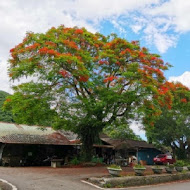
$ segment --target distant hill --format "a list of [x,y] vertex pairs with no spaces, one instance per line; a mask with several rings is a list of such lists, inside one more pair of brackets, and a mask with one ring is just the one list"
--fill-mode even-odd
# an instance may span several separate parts
[[0,90],[0,121],[9,122],[14,122],[13,117],[11,113],[12,112],[4,111],[2,109],[3,104],[6,99],[6,97],[10,95],[9,93],[5,92]]

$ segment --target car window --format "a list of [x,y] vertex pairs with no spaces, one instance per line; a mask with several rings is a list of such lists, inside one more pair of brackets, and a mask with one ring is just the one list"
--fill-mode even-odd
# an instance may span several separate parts
[[155,156],[158,158],[162,158],[166,156],[167,155],[162,154]]
[[166,159],[167,158],[168,159],[172,159],[172,156],[171,155],[167,155]]

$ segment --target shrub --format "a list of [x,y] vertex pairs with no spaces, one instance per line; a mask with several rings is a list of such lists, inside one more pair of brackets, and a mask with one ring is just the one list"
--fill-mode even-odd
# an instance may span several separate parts
[[185,164],[183,160],[177,160],[175,164],[174,165],[174,166],[179,167],[183,167]]
[[120,169],[122,168],[118,165],[113,164],[111,165],[107,168]]
[[146,169],[146,167],[142,165],[138,164],[133,167],[136,169]]
[[111,188],[113,186],[109,183],[105,184],[102,186],[105,188]]
[[158,165],[156,165],[151,168],[157,169],[161,169],[163,168]]
[[101,163],[102,165],[103,161],[103,158],[93,157],[95,158],[92,158],[91,162],[96,163]]
[[172,169],[173,167],[174,169],[174,165],[173,164],[169,164],[171,165],[166,166]]
[[70,164],[75,165],[81,164],[80,163],[80,162],[76,156],[75,158],[73,158],[70,162]]

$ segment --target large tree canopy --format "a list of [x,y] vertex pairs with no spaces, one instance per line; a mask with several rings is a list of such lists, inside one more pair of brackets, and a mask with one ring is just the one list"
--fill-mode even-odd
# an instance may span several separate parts
[[171,109],[166,109],[164,106],[160,117],[155,123],[154,127],[149,127],[146,129],[147,133],[147,136],[149,140],[150,141],[167,146],[170,146],[172,149],[174,154],[176,154],[179,159],[183,159],[186,158],[190,144],[190,90],[186,87],[179,83],[171,83],[167,82],[166,84],[168,89],[169,89],[173,96],[173,101]]
[[9,70],[9,75],[12,80],[19,79],[25,76],[35,77],[33,81],[19,85],[14,88],[15,94],[7,99],[6,106],[12,109],[15,116],[17,116],[16,121],[21,123],[38,124],[47,116],[51,121],[53,127],[60,128],[66,128],[75,132],[80,136],[84,146],[84,151],[89,153],[89,158],[91,151],[92,145],[98,137],[99,132],[106,126],[118,124],[128,124],[128,119],[137,118],[141,119],[145,125],[153,125],[154,120],[158,117],[161,112],[160,106],[166,104],[170,107],[171,101],[171,96],[164,85],[165,79],[163,73],[168,67],[158,55],[150,53],[145,47],[140,47],[139,42],[135,41],[129,42],[114,35],[104,36],[98,33],[93,34],[84,28],[68,28],[61,26],[57,28],[52,28],[44,34],[27,33],[26,38],[14,48],[10,50],[11,54]]

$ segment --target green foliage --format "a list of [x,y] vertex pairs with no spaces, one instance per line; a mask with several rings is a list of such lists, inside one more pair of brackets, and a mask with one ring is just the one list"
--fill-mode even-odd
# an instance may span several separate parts
[[182,160],[177,160],[175,164],[173,165],[177,167],[181,167],[185,166],[185,162]]
[[4,111],[3,108],[3,104],[7,97],[7,96],[11,95],[3,91],[0,91],[0,121],[9,122],[14,122],[13,117],[11,113],[11,111]]
[[119,169],[121,169],[121,166],[113,164],[109,166],[108,167],[108,168]]
[[170,165],[166,166],[172,169],[174,168],[174,165],[172,164],[168,164]]
[[91,161],[93,163],[101,163],[102,165],[103,161],[103,158],[93,157]]
[[80,160],[76,157],[74,158],[70,161],[70,164],[75,165],[76,165],[80,164]]
[[133,167],[136,169],[146,169],[146,167],[140,164],[137,164]]
[[23,41],[14,48],[10,50],[11,56],[9,63],[9,75],[12,80],[20,79],[24,76],[35,77],[37,80],[19,85],[14,88],[15,92],[10,101],[5,103],[5,108],[12,110],[17,123],[42,124],[50,123],[56,129],[64,128],[72,131],[78,134],[83,144],[83,151],[86,155],[86,160],[91,160],[92,152],[92,145],[99,139],[99,134],[105,127],[114,125],[117,119],[118,126],[128,125],[129,119],[142,119],[145,125],[149,125],[159,116],[161,104],[169,102],[165,101],[165,97],[170,98],[170,93],[163,91],[162,85],[166,80],[162,72],[167,69],[169,65],[164,63],[160,56],[155,54],[151,54],[145,47],[141,47],[138,41],[127,42],[129,41],[119,38],[116,35],[104,36],[98,33],[94,34],[88,31],[84,28],[68,28],[61,26],[57,28],[52,28],[45,33],[28,33]]
[[111,188],[113,186],[109,183],[107,183],[102,186],[105,188]]
[[[105,133],[109,136],[116,139],[129,139],[138,140],[142,140],[140,136],[136,135],[133,131],[129,126],[130,125],[124,124],[120,124],[120,126],[118,122],[114,122],[115,123],[110,126],[109,126],[104,129],[104,133]],[[118,123],[118,126],[117,124]]]
[[185,164],[185,166],[188,166],[189,168],[190,164],[190,160],[188,159],[184,159],[186,160],[183,160]]
[[[48,97],[44,98],[37,92],[34,92],[30,93],[33,89],[32,90],[33,83],[29,83],[31,84],[24,84],[24,89],[23,87],[21,92],[20,89],[19,89],[15,87],[16,92],[12,96],[8,96],[6,101],[4,102],[4,106],[7,109],[11,110],[15,121],[17,123],[27,124],[32,125],[51,126],[52,124],[51,122],[56,115],[57,114],[53,111],[55,110],[50,109],[48,102],[49,101]],[[23,91],[27,92],[26,95]]]
[[147,127],[146,129],[146,133],[148,140],[159,145],[170,146],[176,155],[178,159],[185,159],[187,156],[188,146],[188,141],[187,141],[190,137],[190,90],[186,87],[179,83],[173,84],[175,83],[168,83],[168,88],[173,96],[173,100],[172,105],[170,109],[166,109],[166,107],[163,107],[162,112],[159,119],[155,121],[154,127]]
[[162,169],[162,167],[158,165],[156,165],[151,168],[155,169]]

